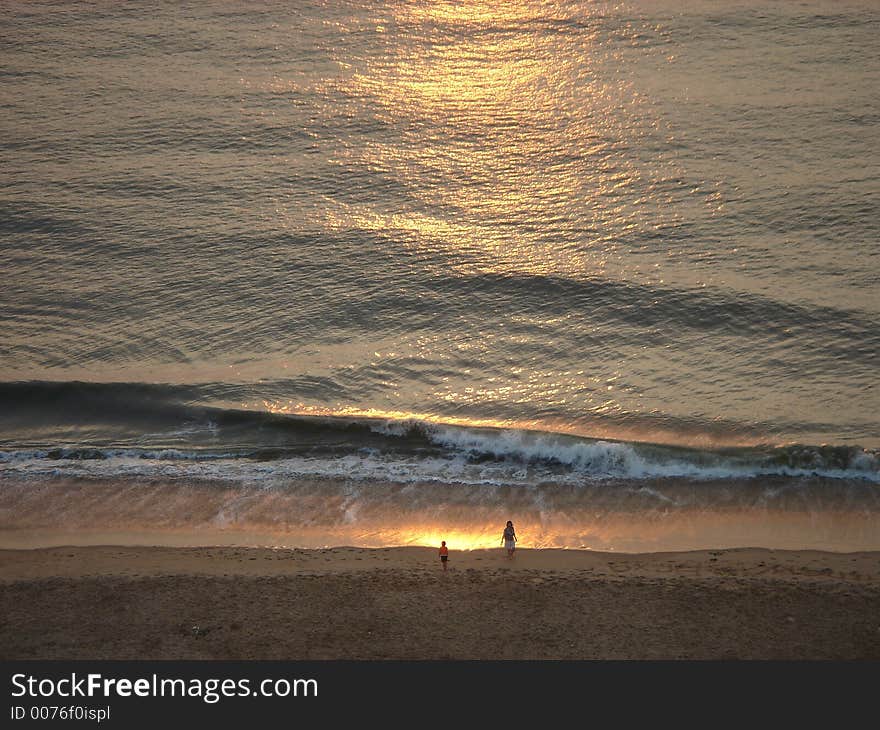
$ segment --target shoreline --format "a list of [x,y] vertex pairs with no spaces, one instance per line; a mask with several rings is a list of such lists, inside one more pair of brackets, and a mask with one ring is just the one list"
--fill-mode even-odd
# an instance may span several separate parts
[[[96,545],[68,544],[22,548],[0,548],[0,584],[27,579],[95,577],[99,575],[144,577],[152,575],[263,576],[357,572],[387,568],[441,572],[436,547],[420,546],[364,547],[344,545],[320,548],[306,548],[230,545],[137,545],[104,543]],[[517,548],[514,559],[508,561],[504,547],[463,550],[450,549],[448,572],[460,570],[494,570],[560,573],[583,571],[609,576],[629,574],[650,577],[665,575],[689,575],[693,577],[778,577],[788,580],[811,579],[842,580],[880,587],[880,551],[841,552],[809,549],[797,550],[748,547],[630,553],[563,548]]]
[[0,653],[3,659],[840,659],[880,659],[880,552],[839,553],[748,548],[632,554],[556,549],[519,549],[511,562],[502,549],[451,552],[448,572],[443,573],[434,547],[292,549],[288,548],[69,546],[0,551]]
[[768,479],[719,483],[713,487],[675,479],[588,486],[584,489],[554,485],[533,490],[510,487],[479,488],[451,483],[438,490],[435,484],[302,478],[279,487],[268,480],[249,485],[223,481],[196,481],[166,477],[156,479],[61,477],[30,479],[0,475],[0,549],[74,544],[167,546],[233,545],[320,548],[343,545],[378,548],[399,545],[437,545],[445,539],[452,548],[496,548],[504,523],[513,516],[522,545],[542,549],[560,548],[633,553],[764,547],[775,549],[811,549],[844,552],[880,550],[880,520],[875,489],[864,484],[813,483],[787,490],[785,483]]

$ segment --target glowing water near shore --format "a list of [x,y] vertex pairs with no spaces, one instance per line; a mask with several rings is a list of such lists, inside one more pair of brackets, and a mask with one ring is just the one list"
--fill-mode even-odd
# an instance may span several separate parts
[[501,525],[514,516],[521,547],[560,547],[639,552],[757,546],[781,549],[879,550],[876,489],[818,480],[795,484],[780,479],[750,483],[722,482],[601,482],[593,486],[563,488],[553,483],[524,487],[425,482],[409,483],[303,478],[245,484],[222,480],[192,482],[165,476],[147,480],[121,479],[82,480],[56,477],[49,482],[6,481],[0,496],[0,547],[72,544],[229,544],[290,547],[436,545],[443,539],[457,550],[498,547]]
[[0,300],[0,526],[6,536],[76,524],[82,530],[253,535],[284,542],[374,544],[432,542],[445,533],[469,545],[491,544],[505,519],[517,518],[525,544],[629,550],[728,544],[880,548],[878,513],[880,258],[880,10],[871,2],[600,3],[518,2],[366,2],[167,5],[148,14],[122,5],[18,3],[0,8],[5,106],[0,122],[0,245],[4,269]]

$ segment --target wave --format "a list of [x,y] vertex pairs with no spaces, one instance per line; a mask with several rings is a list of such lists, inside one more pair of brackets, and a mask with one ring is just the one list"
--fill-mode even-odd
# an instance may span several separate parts
[[[709,450],[588,439],[560,434],[512,429],[475,428],[408,421],[338,419],[336,423],[302,417],[272,418],[299,433],[313,427],[306,442],[273,447],[173,448],[113,448],[69,445],[46,448],[8,449],[0,453],[0,471],[7,473],[101,475],[169,475],[169,470],[190,478],[245,479],[292,479],[300,476],[389,480],[401,482],[429,481],[502,484],[575,483],[612,479],[641,480],[671,478],[694,480],[737,480],[762,477],[812,477],[880,482],[880,460],[877,453],[856,447],[798,446]],[[334,443],[327,443],[327,433],[338,436]]]
[[428,440],[454,452],[466,454],[474,460],[497,459],[526,464],[538,463],[566,468],[585,476],[619,477],[632,479],[666,477],[713,479],[764,476],[820,476],[830,478],[862,478],[880,482],[880,460],[877,453],[859,447],[805,446],[764,447],[712,450],[590,439],[560,434],[512,429],[477,429],[413,422],[406,424],[387,422],[375,427],[383,433],[403,433],[422,432]]
[[[739,292],[720,289],[684,289],[601,278],[580,279],[544,274],[481,274],[464,277],[438,277],[435,282],[436,297],[465,303],[458,306],[466,308],[470,302],[489,297],[495,302],[504,302],[510,311],[539,311],[559,316],[590,311],[597,320],[635,327],[642,333],[658,328],[665,330],[672,326],[678,329],[730,334],[739,337],[747,335],[809,348],[819,330],[823,333],[825,354],[859,363],[872,361],[880,350],[880,333],[870,317],[858,310],[824,306],[802,306],[752,293],[746,297]],[[405,302],[406,308],[418,311],[426,306],[424,301]]]
[[207,405],[242,398],[244,387],[232,384],[174,385],[131,383],[0,383],[0,401],[6,406],[0,413],[0,461],[5,471],[29,464],[29,470],[69,468],[75,462],[82,464],[106,462],[131,470],[135,461],[145,473],[152,462],[160,470],[172,463],[234,463],[240,472],[246,463],[274,463],[276,472],[342,475],[346,472],[354,478],[393,478],[404,481],[428,479],[502,483],[535,483],[541,480],[575,482],[579,480],[680,478],[697,480],[736,479],[770,476],[865,480],[880,484],[880,454],[861,446],[817,445],[754,446],[730,448],[693,448],[526,429],[453,424],[414,418],[382,418],[352,415],[299,415]]

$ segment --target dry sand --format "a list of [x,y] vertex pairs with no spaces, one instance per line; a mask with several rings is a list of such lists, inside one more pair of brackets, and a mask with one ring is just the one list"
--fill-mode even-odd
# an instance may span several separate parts
[[880,659],[880,553],[839,553],[745,549],[633,555],[561,550],[519,550],[511,562],[502,550],[452,551],[447,573],[441,571],[436,549],[413,547],[380,549],[340,548],[320,550],[100,546],[0,551],[0,659],[835,659]]

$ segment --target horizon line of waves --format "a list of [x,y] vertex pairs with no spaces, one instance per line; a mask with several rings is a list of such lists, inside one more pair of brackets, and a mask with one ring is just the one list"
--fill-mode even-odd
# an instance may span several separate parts
[[641,480],[673,478],[696,481],[749,479],[763,477],[819,477],[880,483],[880,460],[877,453],[854,447],[815,447],[795,446],[760,449],[699,450],[578,438],[538,432],[457,428],[421,423],[386,422],[372,427],[392,438],[398,430],[403,437],[415,429],[438,448],[432,451],[415,447],[392,450],[343,443],[292,448],[163,449],[68,447],[0,451],[0,471],[8,473],[95,475],[99,476],[164,474],[213,479],[271,480],[310,477],[343,478],[353,480],[385,480],[405,483],[423,481],[527,485],[549,482],[565,484],[616,479]]

